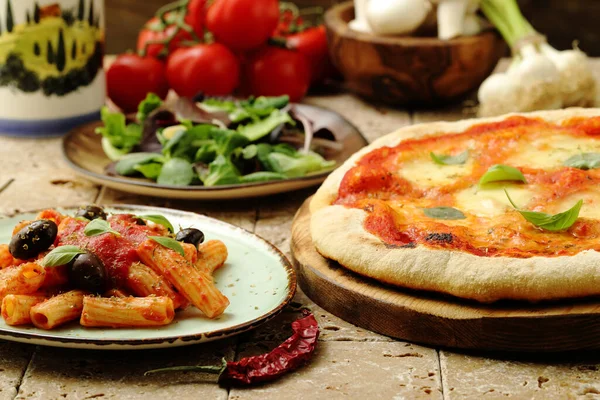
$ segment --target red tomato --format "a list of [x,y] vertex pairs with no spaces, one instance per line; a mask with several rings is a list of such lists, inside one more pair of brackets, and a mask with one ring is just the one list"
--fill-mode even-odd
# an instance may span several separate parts
[[277,96],[286,94],[290,96],[290,101],[298,101],[302,99],[308,90],[310,82],[310,70],[309,65],[305,56],[296,51],[275,47],[266,47],[259,51],[252,57],[245,66],[244,76],[245,80],[245,89],[250,95]]
[[164,99],[168,92],[169,88],[165,73],[165,68],[162,62],[152,57],[144,57],[134,54],[123,54],[118,57],[109,68],[106,74],[108,95],[111,100],[125,112],[131,112],[137,110],[138,105],[146,96],[150,92],[154,93]]
[[206,0],[190,0],[187,7],[187,11],[185,21],[189,25],[190,25],[196,34],[201,40],[204,36],[204,27],[206,11]]
[[206,21],[206,26],[213,34],[216,41],[222,43],[234,51],[246,51],[258,47],[266,42],[277,26],[279,19],[279,7],[278,0],[216,0],[208,10]]
[[305,56],[309,62],[311,70],[311,83],[321,83],[327,78],[334,76],[335,69],[330,61],[325,26],[321,25],[316,27],[307,29],[301,32],[290,35],[286,37],[288,47],[297,51]]
[[[145,47],[148,42],[161,41],[166,39],[175,33],[178,28],[176,25],[172,25],[164,26],[157,17],[154,17],[148,21],[138,35],[137,48],[138,51],[142,51],[146,48],[147,53],[145,55],[152,57],[157,57],[164,48],[164,44],[149,44]],[[191,40],[192,36],[187,32],[183,30],[180,30],[169,44],[169,52],[172,52],[180,47],[180,43],[183,41]],[[169,20],[170,16],[167,16],[167,21]]]
[[178,49],[172,53],[167,62],[167,78],[171,87],[179,96],[192,97],[201,92],[210,95],[226,95],[231,93],[239,83],[240,68],[238,59],[228,48],[218,43],[211,44],[199,44],[192,47]]

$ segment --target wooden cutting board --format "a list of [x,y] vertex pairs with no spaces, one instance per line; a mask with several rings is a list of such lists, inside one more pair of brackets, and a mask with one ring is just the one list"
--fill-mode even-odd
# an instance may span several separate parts
[[292,255],[301,288],[315,303],[337,316],[360,327],[395,338],[433,346],[501,351],[534,352],[557,352],[600,348],[600,299],[532,304],[520,302],[511,302],[486,305],[432,293],[416,291],[386,285],[347,270],[334,261],[322,257],[313,246],[310,231],[309,198],[296,214],[292,229]]

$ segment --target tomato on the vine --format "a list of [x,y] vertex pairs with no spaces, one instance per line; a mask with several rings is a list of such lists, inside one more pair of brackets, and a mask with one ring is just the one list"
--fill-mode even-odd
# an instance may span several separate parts
[[238,86],[240,71],[239,61],[229,49],[218,43],[211,44],[199,44],[191,47],[181,48],[172,53],[168,59],[166,70],[168,81],[171,87],[179,96],[192,97],[201,92],[208,95],[228,95]]
[[[146,50],[146,55],[152,57],[158,57],[164,49],[164,44],[151,42],[163,41],[175,34],[175,37],[170,41],[168,49],[170,53],[180,47],[182,41],[192,40],[192,37],[190,33],[180,29],[173,21],[177,16],[171,13],[166,15],[166,21],[170,24],[166,25],[164,24],[156,17],[154,17],[145,24],[143,29],[139,32],[137,44],[137,50],[142,52]],[[175,32],[179,29],[179,30],[176,34]]]
[[335,69],[332,64],[329,55],[326,31],[325,26],[321,25],[296,33],[292,34],[286,37],[286,42],[288,47],[297,51],[305,56],[309,62],[311,70],[311,83],[319,83],[335,75]]
[[305,56],[296,51],[270,46],[260,50],[249,59],[244,68],[244,89],[251,95],[276,96],[285,94],[289,95],[291,101],[298,101],[302,99],[308,90],[311,78],[309,65]]
[[278,24],[272,36],[276,37],[285,36],[296,31],[300,27],[304,26],[304,21],[302,17],[296,15],[290,10],[284,10],[280,12],[280,19]]
[[256,48],[265,43],[272,34],[277,26],[279,19],[279,7],[278,0],[216,0],[208,9],[206,20],[206,26],[213,34],[216,41],[235,51],[246,51]]
[[138,104],[145,98],[148,93],[154,93],[164,99],[168,92],[169,88],[165,73],[165,68],[163,62],[151,57],[144,57],[134,54],[124,54],[117,57],[106,73],[108,97],[125,112],[132,112],[137,110]]
[[204,37],[204,28],[206,13],[206,0],[190,0],[187,6],[187,10],[185,18],[185,22],[193,29],[197,36],[201,39]]

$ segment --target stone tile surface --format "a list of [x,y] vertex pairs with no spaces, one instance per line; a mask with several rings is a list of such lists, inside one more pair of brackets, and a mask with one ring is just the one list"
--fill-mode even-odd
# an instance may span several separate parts
[[477,110],[475,106],[476,103],[472,100],[466,100],[456,105],[447,106],[442,108],[431,111],[427,110],[420,110],[413,112],[412,119],[413,124],[417,124],[424,123],[442,121],[457,121],[462,119],[475,118]]
[[600,357],[596,354],[586,360],[574,362],[577,358],[576,354],[566,355],[561,359],[532,359],[519,361],[519,356],[512,360],[454,353],[446,351],[440,351],[440,360],[444,391],[447,399],[479,399],[483,398],[498,399],[502,398],[537,399],[553,399],[600,398]]
[[0,148],[0,187],[10,180],[11,182],[5,189],[0,192],[0,213],[8,213],[60,206],[71,205],[93,202],[99,191],[99,187],[88,181],[77,176],[67,165],[63,158],[59,139],[40,139],[36,140],[28,139],[2,138],[2,144]]
[[312,96],[306,99],[306,103],[335,110],[359,128],[367,140],[371,142],[381,136],[392,132],[411,123],[410,114],[403,110],[394,109],[383,106],[374,106],[357,97],[350,94],[342,94],[333,96]]
[[[436,351],[426,348],[402,342],[376,342],[362,343],[327,341],[319,343],[317,350],[310,364],[266,386],[249,389],[239,389],[235,388],[231,390],[229,400],[274,399],[298,400],[309,399],[370,399],[374,398],[385,399],[442,399],[440,380]],[[242,351],[241,356],[264,352],[265,348],[257,346]]]
[[0,341],[0,400],[13,400],[17,393],[17,389],[21,383],[21,379],[28,364],[35,347],[30,345],[21,344],[12,342]]
[[216,385],[216,376],[192,372],[173,372],[144,376],[144,372],[151,369],[180,365],[219,365],[222,356],[232,360],[234,353],[231,340],[194,346],[159,350],[121,351],[91,351],[45,348],[41,348],[36,352],[26,373],[16,400],[37,399],[41,400],[58,399],[87,399],[98,398],[107,399],[142,400],[175,398],[179,400],[190,399],[227,399],[227,390]]

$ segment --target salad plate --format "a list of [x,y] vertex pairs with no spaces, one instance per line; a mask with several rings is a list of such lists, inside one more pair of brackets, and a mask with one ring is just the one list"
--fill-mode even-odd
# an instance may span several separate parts
[[313,172],[301,176],[287,177],[285,179],[224,184],[211,186],[197,185],[180,186],[159,183],[142,177],[122,176],[114,173],[114,164],[104,151],[102,136],[96,133],[96,129],[105,125],[100,121],[81,126],[70,132],[63,140],[63,155],[69,166],[77,173],[95,183],[126,192],[150,196],[181,199],[211,200],[245,198],[264,196],[306,188],[322,183],[329,173],[354,153],[367,144],[366,140],[355,126],[337,113],[320,107],[301,104],[291,104],[295,111],[309,117],[314,126],[325,127],[334,142],[336,150],[323,157],[332,167],[325,170]]
[[[9,326],[0,317],[0,339],[25,343],[58,347],[111,350],[160,348],[193,344],[221,339],[247,331],[273,318],[291,301],[296,289],[296,277],[292,266],[283,254],[272,245],[259,237],[241,228],[198,214],[171,209],[133,205],[105,206],[105,211],[109,213],[154,214],[162,215],[170,221],[173,226],[186,228],[191,227],[202,230],[208,240],[221,240],[228,248],[227,262],[214,273],[215,283],[218,289],[229,298],[230,304],[223,314],[213,320],[205,317],[194,306],[177,312],[172,324],[156,328],[84,328],[77,321],[52,330],[44,330],[29,326]],[[0,243],[9,243],[13,228],[19,221],[33,219],[37,213],[30,212],[0,217]],[[75,215],[76,207],[56,208],[61,213]]]

